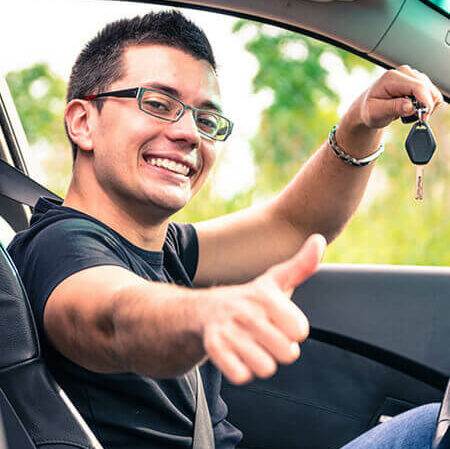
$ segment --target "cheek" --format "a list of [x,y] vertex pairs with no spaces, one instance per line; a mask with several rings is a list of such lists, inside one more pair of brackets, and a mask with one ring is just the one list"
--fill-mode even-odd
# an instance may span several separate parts
[[102,184],[109,183],[113,183],[120,179],[121,173],[123,170],[123,165],[124,161],[116,148],[106,147],[100,148],[95,149],[93,164],[94,162],[94,169],[97,178]]
[[216,149],[215,151],[214,147],[210,147],[205,152],[204,161],[204,165],[205,171],[209,174],[215,162],[217,154],[216,153]]
[[162,127],[166,123],[145,114],[138,110],[137,107],[110,108],[106,111],[106,105],[102,114],[98,129],[100,133],[99,138],[99,142],[102,146],[106,146],[108,151],[124,153],[134,151],[153,138],[160,133]]
[[205,182],[213,167],[217,154],[213,144],[207,144],[202,150],[202,163],[201,174],[197,180],[195,184],[194,190],[194,194],[198,191]]

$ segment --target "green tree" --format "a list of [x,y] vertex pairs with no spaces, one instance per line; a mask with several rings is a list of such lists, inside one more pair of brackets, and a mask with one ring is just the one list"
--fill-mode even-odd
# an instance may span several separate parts
[[58,76],[52,72],[46,63],[37,63],[31,67],[18,71],[8,73],[6,79],[16,106],[32,151],[42,151],[46,154],[38,159],[44,160],[44,168],[47,175],[47,187],[60,195],[64,195],[70,178],[71,168],[71,150],[65,134],[63,121],[65,102],[66,83]]
[[[301,165],[321,144],[332,125],[338,121],[339,96],[328,84],[328,70],[323,63],[323,55],[332,54],[340,58],[349,73],[356,68],[372,72],[375,66],[347,52],[303,36],[286,31],[268,32],[267,26],[240,20],[234,26],[235,33],[248,26],[256,32],[245,48],[258,59],[259,69],[254,79],[255,92],[269,88],[273,93],[273,103],[263,112],[259,131],[251,142],[257,173],[256,185],[248,191],[237,194],[231,200],[224,200],[215,193],[210,181],[189,205],[175,216],[175,220],[193,222],[229,213],[250,205],[256,199],[276,194],[299,169]],[[425,200],[420,204],[413,199],[414,170],[405,153],[404,142],[410,127],[395,122],[389,129],[386,151],[377,163],[374,173],[380,179],[378,195],[371,201],[364,202],[343,233],[327,250],[326,262],[410,264],[450,265],[450,252],[444,249],[450,247],[450,138],[448,131],[450,112],[448,108],[439,112],[430,120],[438,141],[438,149],[431,163],[425,170]],[[33,151],[48,146],[49,150],[46,160],[47,186],[61,195],[65,194],[71,171],[71,151],[65,135],[63,124],[64,99],[66,87],[64,81],[51,72],[47,64],[41,63],[20,71],[8,73],[7,80]],[[221,165],[219,157],[215,170]]]
[[374,66],[349,53],[295,33],[284,31],[272,33],[273,29],[261,24],[241,20],[235,23],[233,30],[237,32],[245,28],[253,28],[256,32],[253,38],[246,44],[246,49],[255,56],[259,64],[259,69],[253,81],[254,90],[270,89],[273,93],[273,102],[263,113],[259,131],[252,141],[255,161],[258,167],[258,176],[257,189],[261,192],[273,192],[278,190],[294,175],[298,168],[298,162],[304,162],[323,142],[323,132],[337,122],[337,108],[339,104],[339,96],[328,84],[327,80],[329,73],[322,63],[322,58],[328,53],[338,56],[348,70],[358,67],[374,71]]
[[[264,25],[241,20],[234,25],[234,31],[238,32],[245,27],[253,28],[254,35],[246,45],[247,50],[258,59],[259,69],[253,82],[255,92],[268,88],[273,91],[273,102],[263,113],[259,131],[251,143],[258,170],[258,177],[254,194],[266,197],[279,191],[298,170],[300,165],[317,149],[326,137],[326,133],[337,120],[338,94],[329,87],[327,81],[328,71],[322,62],[324,54],[330,53],[339,57],[349,73],[356,68],[371,72],[375,69],[374,65],[347,52],[309,38],[287,31],[276,32]],[[374,173],[375,179],[380,178],[380,194],[376,195],[368,207],[362,205],[343,233],[328,249],[325,261],[330,262],[365,263],[450,265],[450,252],[443,249],[450,247],[449,148],[448,125],[450,121],[450,112],[441,110],[430,120],[438,138],[439,149],[425,172],[425,200],[419,204],[413,197],[415,169],[409,160],[404,149],[404,141],[410,128],[398,122],[389,127],[386,153],[379,159]]]

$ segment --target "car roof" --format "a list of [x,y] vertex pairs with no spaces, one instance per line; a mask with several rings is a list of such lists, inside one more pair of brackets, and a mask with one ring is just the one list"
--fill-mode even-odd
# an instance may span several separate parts
[[252,0],[198,0],[176,1],[155,1],[141,0],[140,3],[149,3],[192,8],[224,13],[244,18],[253,19],[302,33],[336,45],[387,68],[397,67],[403,64],[407,64],[427,74],[441,90],[447,102],[450,101],[450,35],[448,23],[449,14],[428,1],[410,0],[276,0],[256,2]]

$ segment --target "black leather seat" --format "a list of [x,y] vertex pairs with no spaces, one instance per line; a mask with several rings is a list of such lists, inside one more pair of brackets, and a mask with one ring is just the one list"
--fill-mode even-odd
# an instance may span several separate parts
[[[56,383],[46,368],[41,356],[37,333],[27,296],[17,272],[6,251],[0,243],[0,399],[9,449],[23,449],[27,440],[32,442],[28,446],[43,449],[101,449],[101,446],[63,391]],[[11,420],[5,418],[5,408],[12,409],[6,412],[8,416],[16,416],[18,421],[9,434],[8,424]],[[17,428],[24,433],[19,435]]]

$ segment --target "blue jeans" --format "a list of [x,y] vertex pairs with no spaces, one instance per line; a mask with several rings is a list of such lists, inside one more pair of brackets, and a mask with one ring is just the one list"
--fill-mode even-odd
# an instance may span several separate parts
[[340,449],[431,449],[432,441],[440,407],[440,404],[428,404],[408,411],[397,416],[383,423],[378,425]]

